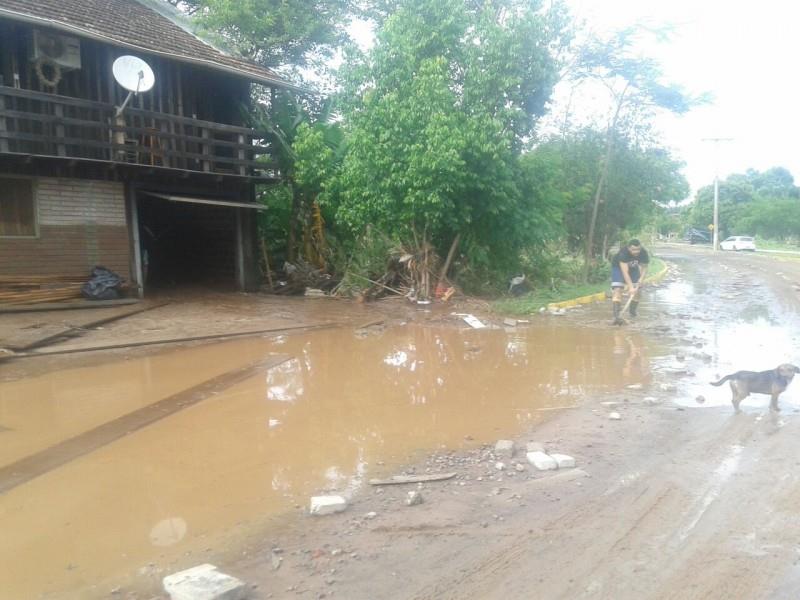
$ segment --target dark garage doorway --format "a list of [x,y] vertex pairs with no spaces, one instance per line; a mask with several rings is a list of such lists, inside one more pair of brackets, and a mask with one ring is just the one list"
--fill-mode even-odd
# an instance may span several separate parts
[[145,289],[192,285],[221,289],[235,289],[237,282],[237,209],[232,207],[171,200],[149,194],[141,194],[137,202],[142,275]]

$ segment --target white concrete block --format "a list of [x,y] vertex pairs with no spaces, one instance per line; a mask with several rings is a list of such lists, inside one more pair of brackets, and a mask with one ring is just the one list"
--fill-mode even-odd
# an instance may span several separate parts
[[424,499],[421,492],[417,490],[407,492],[406,503],[407,506],[415,506],[423,503]]
[[214,565],[204,564],[168,576],[163,579],[163,587],[172,600],[240,600],[246,597],[247,587],[243,581],[218,571]]
[[568,455],[561,454],[555,453],[548,455],[556,461],[557,465],[559,469],[568,468],[573,468],[576,466],[576,462],[574,458]]
[[558,468],[556,461],[551,457],[543,452],[538,451],[534,452],[527,452],[527,458],[529,463],[539,470],[543,471],[550,470],[554,470]]
[[501,458],[513,458],[515,446],[513,441],[509,440],[498,440],[495,446],[494,453],[496,457]]
[[621,420],[622,417],[621,417],[620,413],[616,412],[611,412],[610,414],[609,412],[608,418],[611,420]]
[[534,452],[538,452],[545,453],[545,447],[543,444],[536,442],[528,442],[527,445],[527,452],[529,453]]
[[342,512],[347,509],[347,502],[342,496],[317,496],[311,498],[310,509],[310,515],[319,515],[319,516]]

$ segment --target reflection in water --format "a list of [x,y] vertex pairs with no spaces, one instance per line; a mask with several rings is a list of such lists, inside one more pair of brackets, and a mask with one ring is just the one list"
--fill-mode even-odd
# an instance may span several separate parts
[[187,522],[181,518],[176,517],[165,519],[157,523],[150,532],[150,541],[155,546],[170,546],[182,540],[186,534],[187,530]]
[[302,383],[302,376],[301,361],[294,359],[272,368],[268,372],[266,376],[266,382],[267,400],[271,400],[283,402],[293,402],[303,395],[304,389]]
[[755,324],[759,321],[768,321],[771,323],[775,323],[771,316],[770,310],[766,304],[746,304],[740,313],[739,318],[748,323]]
[[615,389],[650,378],[641,341],[634,333],[590,328],[544,327],[517,331],[436,329],[408,326],[361,337],[348,330],[324,331],[275,339],[251,339],[183,349],[98,367],[57,372],[27,380],[0,383],[0,425],[9,429],[2,434],[0,465],[8,464],[215,376],[273,354],[290,354],[294,359],[229,388],[215,391],[205,400],[0,495],[0,561],[3,565],[0,588],[16,599],[50,593],[92,598],[91,584],[118,581],[150,562],[173,569],[197,562],[184,553],[207,547],[235,549],[244,534],[262,531],[272,520],[319,491],[356,492],[368,475],[380,475],[391,467],[375,470],[378,461],[394,465],[407,461],[416,451],[463,445],[466,436],[481,444],[530,426],[544,414],[536,409],[564,405],[588,391]]
[[621,329],[617,329],[614,335],[614,344],[613,353],[615,360],[615,366],[620,368],[623,377],[624,383],[628,384],[643,381],[649,374],[647,371],[647,363],[643,355],[641,345],[638,341],[638,337],[624,333]]

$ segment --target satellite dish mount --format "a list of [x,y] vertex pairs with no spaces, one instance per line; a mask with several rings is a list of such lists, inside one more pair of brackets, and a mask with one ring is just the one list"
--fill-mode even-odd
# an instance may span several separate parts
[[112,69],[113,75],[118,84],[129,92],[123,104],[117,109],[116,116],[120,116],[133,96],[151,90],[155,83],[155,77],[153,72],[149,65],[143,60],[137,57],[129,55],[125,55],[116,59],[113,64]]

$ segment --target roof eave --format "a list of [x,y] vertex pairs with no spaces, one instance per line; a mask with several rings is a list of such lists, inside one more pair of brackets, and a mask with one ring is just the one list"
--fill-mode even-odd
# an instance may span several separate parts
[[315,94],[312,90],[291,83],[282,79],[258,75],[227,65],[208,60],[179,55],[120,41],[87,29],[50,19],[13,11],[0,7],[0,17],[56,29],[111,45],[130,49],[171,59],[180,62],[201,66],[239,76],[252,82],[263,84],[272,87],[278,87],[304,94]]

